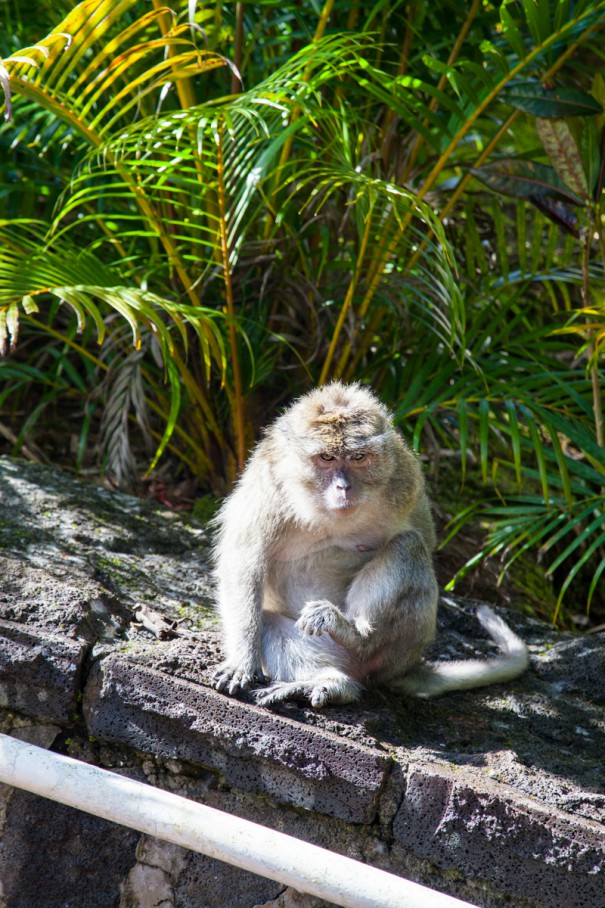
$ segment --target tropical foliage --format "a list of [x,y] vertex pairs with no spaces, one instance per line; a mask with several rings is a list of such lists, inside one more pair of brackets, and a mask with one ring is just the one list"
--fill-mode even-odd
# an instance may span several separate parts
[[73,460],[81,468],[99,438],[105,467],[121,484],[133,481],[144,442],[149,452],[145,466],[169,455],[217,492],[229,486],[262,423],[288,395],[335,377],[371,382],[393,407],[401,426],[430,460],[457,450],[466,506],[454,518],[452,533],[470,520],[490,520],[484,554],[498,553],[504,566],[529,549],[538,553],[564,596],[585,579],[585,602],[598,595],[605,566],[605,435],[601,394],[605,340],[603,193],[605,166],[605,83],[599,74],[604,56],[605,0],[498,0],[298,4],[269,1],[207,4],[179,1],[170,9],[156,0],[37,1],[33,17],[14,0],[4,4],[2,83],[8,120],[1,130],[0,338],[8,355],[0,363],[0,408],[16,449],[41,443],[37,431],[54,415],[79,417]]

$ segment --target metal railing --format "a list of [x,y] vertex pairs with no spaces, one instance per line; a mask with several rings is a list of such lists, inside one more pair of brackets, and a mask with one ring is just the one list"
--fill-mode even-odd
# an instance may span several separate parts
[[0,735],[0,781],[220,860],[347,908],[473,908],[469,904],[402,878],[287,835],[118,774],[54,753],[5,735]]

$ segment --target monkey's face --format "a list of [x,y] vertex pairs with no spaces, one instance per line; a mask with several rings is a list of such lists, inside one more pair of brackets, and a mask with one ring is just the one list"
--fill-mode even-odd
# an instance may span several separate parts
[[357,450],[351,453],[333,453],[329,451],[323,451],[311,457],[316,495],[321,509],[332,514],[345,516],[357,510],[365,502],[375,468],[376,455],[363,450]]
[[273,452],[273,470],[283,490],[284,500],[298,519],[314,527],[331,528],[335,518],[347,522],[347,533],[355,526],[379,522],[385,506],[383,498],[393,473],[399,442],[392,427],[388,411],[366,390],[357,385],[347,386],[335,383],[317,389],[299,400],[275,423],[268,436]]

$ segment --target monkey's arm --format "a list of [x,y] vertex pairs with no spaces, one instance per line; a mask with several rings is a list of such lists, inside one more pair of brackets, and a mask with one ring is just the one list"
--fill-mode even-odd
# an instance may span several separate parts
[[222,624],[225,661],[214,674],[215,687],[219,690],[233,694],[251,687],[256,679],[263,680],[261,661],[261,618],[267,548],[271,543],[271,530],[266,516],[267,508],[271,506],[270,495],[264,495],[263,477],[257,470],[249,469],[236,490],[226,502],[217,519],[219,530],[215,551],[215,573],[218,610]]
[[430,554],[420,533],[415,530],[407,530],[392,538],[357,574],[350,585],[343,610],[324,599],[306,603],[296,626],[304,633],[310,635],[328,633],[340,643],[363,656],[372,654],[375,650],[397,648],[405,640],[406,657],[410,657],[415,650],[421,650],[433,636],[438,595],[438,589]]
[[264,680],[261,664],[261,629],[262,581],[251,571],[246,569],[244,558],[244,565],[223,564],[219,571],[219,611],[222,622],[226,659],[214,674],[213,678],[217,689],[233,695],[240,690],[248,690],[256,680]]
[[400,623],[409,626],[410,622],[418,621],[422,624],[424,619],[434,620],[438,599],[438,587],[434,571],[432,556],[421,533],[411,527],[394,536],[358,573],[351,584],[346,597],[345,612],[352,621],[361,616],[388,637]]

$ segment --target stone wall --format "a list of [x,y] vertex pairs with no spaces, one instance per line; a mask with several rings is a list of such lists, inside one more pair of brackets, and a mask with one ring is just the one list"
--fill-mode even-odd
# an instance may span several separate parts
[[[417,881],[480,906],[527,906],[531,908],[605,908],[604,862],[605,644],[602,636],[559,635],[544,626],[513,615],[506,616],[531,645],[531,672],[514,684],[447,696],[430,702],[398,700],[380,690],[367,695],[359,705],[317,712],[295,703],[273,712],[216,693],[208,684],[209,673],[220,657],[216,629],[208,606],[207,541],[204,530],[150,504],[37,467],[0,458],[0,730],[304,839]],[[258,908],[265,906],[309,908],[323,904],[279,884],[7,786],[0,786],[0,906],[10,908]],[[491,650],[468,603],[444,599],[435,654],[445,658],[487,655]]]

